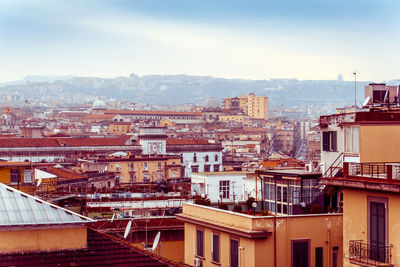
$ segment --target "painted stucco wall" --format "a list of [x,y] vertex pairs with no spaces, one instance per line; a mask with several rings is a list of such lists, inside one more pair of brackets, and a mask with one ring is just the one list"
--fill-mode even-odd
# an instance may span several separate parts
[[349,240],[363,240],[366,244],[368,241],[368,198],[374,198],[387,199],[387,224],[388,229],[387,234],[387,245],[391,244],[393,245],[392,252],[392,263],[396,266],[400,266],[400,229],[399,225],[400,219],[400,214],[397,209],[400,205],[400,195],[379,192],[345,189],[343,193],[343,200],[344,204],[343,211],[343,235],[344,257],[344,266],[357,266],[350,263],[348,259],[349,253]]
[[[338,266],[343,266],[342,227],[342,214],[323,214],[319,215],[283,216],[276,217],[276,246],[277,266],[291,266],[292,250],[292,240],[310,240],[309,260],[310,266],[315,266],[315,247],[323,247],[323,252],[324,266],[331,266],[332,260],[333,247],[338,247]],[[252,239],[235,235],[229,232],[219,231],[220,236],[221,266],[229,266],[230,237],[239,239],[240,266],[274,266],[274,216],[256,217],[247,215],[224,211],[191,204],[184,204],[183,215],[193,216],[197,219],[202,221],[225,226],[225,227],[246,230],[266,230],[272,232],[272,235],[265,239]],[[207,227],[196,225],[191,223],[185,222],[185,263],[193,265],[195,256],[196,229],[202,229],[204,232],[204,255],[203,266],[216,266],[211,261],[211,235],[213,230],[213,226]]]
[[400,155],[399,151],[400,147],[400,125],[392,125],[385,124],[381,125],[362,125],[360,128],[360,162],[400,162]]
[[85,226],[79,226],[81,227],[67,228],[44,229],[18,230],[0,230],[0,252],[21,252],[26,251],[49,250],[75,249],[79,248],[83,248],[87,246],[87,230]]

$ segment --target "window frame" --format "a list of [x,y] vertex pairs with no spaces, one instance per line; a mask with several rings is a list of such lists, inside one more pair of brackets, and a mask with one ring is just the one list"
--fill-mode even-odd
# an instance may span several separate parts
[[[213,263],[220,264],[221,258],[221,244],[220,233],[215,232],[211,232],[211,262]],[[218,238],[218,246],[217,244],[218,250],[217,255],[214,253],[216,253],[214,249],[215,239],[214,241],[214,236],[217,236]]]
[[230,180],[220,180],[219,183],[219,193],[223,192],[222,193],[222,196],[220,195],[222,199],[230,199]]
[[[202,228],[196,228],[196,240],[195,245],[196,243],[195,252],[195,257],[199,258],[204,259],[204,229]],[[201,234],[202,239],[200,243],[199,238],[199,233],[201,233]],[[199,252],[201,252],[202,255],[201,256]]]

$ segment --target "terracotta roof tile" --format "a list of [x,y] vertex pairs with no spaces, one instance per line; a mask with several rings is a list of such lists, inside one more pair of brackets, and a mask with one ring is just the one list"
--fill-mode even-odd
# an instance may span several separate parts
[[100,265],[117,266],[177,266],[177,265],[152,255],[128,245],[118,242],[107,235],[99,233],[88,228],[87,237],[87,248],[83,249],[73,250],[53,251],[31,252],[4,254],[0,254],[0,266],[81,266],[96,266]]
[[166,145],[198,145],[211,144],[208,140],[202,139],[167,139],[166,143],[168,144]]

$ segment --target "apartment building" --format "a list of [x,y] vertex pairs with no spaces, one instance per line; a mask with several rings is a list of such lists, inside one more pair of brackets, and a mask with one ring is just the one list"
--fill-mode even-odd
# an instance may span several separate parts
[[268,96],[257,96],[253,93],[250,93],[247,97],[242,95],[237,97],[229,98],[222,98],[222,106],[224,111],[229,111],[233,113],[239,113],[241,112],[247,115],[253,119],[257,119],[268,120]]
[[292,216],[288,215],[282,216],[262,216],[258,214],[247,214],[219,209],[211,207],[187,203],[183,205],[183,213],[177,215],[178,219],[185,222],[185,264],[205,267],[218,265],[235,267],[244,266],[249,267],[254,266],[342,266],[343,259],[342,254],[342,215],[337,213],[329,214],[313,214]]

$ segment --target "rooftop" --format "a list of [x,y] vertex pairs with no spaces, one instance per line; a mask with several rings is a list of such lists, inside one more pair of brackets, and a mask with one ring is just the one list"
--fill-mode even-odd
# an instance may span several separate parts
[[94,221],[91,219],[52,204],[8,186],[0,183],[0,227],[10,226],[39,225],[64,224],[87,223]]
[[57,266],[92,266],[105,265],[114,266],[118,265],[129,266],[180,266],[168,260],[135,248],[127,242],[106,234],[99,233],[92,229],[88,229],[87,248],[75,250],[51,251],[47,251],[23,253],[0,254],[0,266],[40,266],[44,265]]

